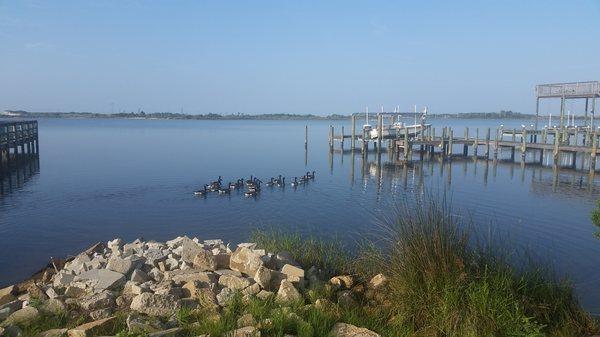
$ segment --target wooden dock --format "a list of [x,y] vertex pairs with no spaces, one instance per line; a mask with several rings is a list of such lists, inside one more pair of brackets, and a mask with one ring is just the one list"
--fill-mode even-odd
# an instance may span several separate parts
[[[330,125],[329,136],[330,151],[334,151],[334,142],[340,142],[340,150],[344,151],[345,141],[350,140],[350,151],[357,151],[357,141],[363,145],[359,148],[363,152],[369,151],[369,143],[372,143],[373,149],[379,154],[384,147],[393,152],[402,153],[405,161],[411,160],[413,154],[438,154],[445,158],[451,158],[455,156],[471,156],[488,159],[497,159],[499,152],[503,149],[509,149],[512,161],[516,154],[520,154],[523,162],[527,153],[535,152],[539,155],[538,160],[542,162],[547,154],[552,154],[555,163],[558,163],[560,155],[567,153],[571,155],[573,168],[578,157],[582,156],[589,157],[589,172],[596,172],[596,158],[600,151],[598,144],[599,130],[588,127],[576,127],[546,128],[539,130],[523,128],[519,129],[507,129],[499,128],[494,130],[490,128],[473,130],[465,127],[463,135],[458,136],[452,128],[446,127],[437,130],[433,127],[428,128],[423,133],[413,137],[407,135],[399,135],[394,139],[367,139],[361,134],[357,134],[354,126],[351,134],[345,134],[343,127],[341,134],[334,134],[334,128]],[[381,128],[380,117],[376,127]]]
[[6,175],[15,169],[29,163],[29,161],[39,159],[38,121],[0,121],[0,176]]

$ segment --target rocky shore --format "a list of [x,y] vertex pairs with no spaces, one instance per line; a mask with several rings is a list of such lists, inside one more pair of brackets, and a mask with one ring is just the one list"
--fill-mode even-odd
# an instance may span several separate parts
[[[270,301],[277,304],[272,316],[283,317],[301,327],[308,325],[296,310],[321,310],[329,312],[333,318],[338,307],[356,305],[358,297],[374,301],[384,301],[385,276],[380,274],[367,282],[360,282],[350,275],[329,276],[314,266],[304,270],[288,252],[268,252],[251,243],[242,243],[232,249],[221,240],[200,240],[183,236],[166,242],[144,241],[139,239],[129,243],[117,239],[104,243],[98,243],[76,256],[65,261],[54,260],[47,268],[29,280],[0,290],[0,336],[26,336],[35,330],[35,335],[45,337],[65,336],[74,337],[104,336],[119,333],[132,336],[136,334],[154,337],[171,336],[190,336],[193,329],[208,321],[217,322],[223,319],[234,302]],[[236,312],[235,327],[221,334],[234,337],[261,336],[274,324],[274,318],[254,317],[251,312]],[[339,337],[380,336],[376,332],[339,321],[332,326],[330,334]],[[66,325],[43,331],[28,329],[28,325],[40,321],[41,317],[63,317]],[[181,317],[189,314],[202,313],[202,322],[189,322]],[[333,296],[319,298],[325,292]]]

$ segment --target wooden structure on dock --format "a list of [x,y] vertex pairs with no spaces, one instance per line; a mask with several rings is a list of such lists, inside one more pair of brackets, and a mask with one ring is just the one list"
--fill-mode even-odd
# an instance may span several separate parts
[[[596,81],[590,81],[586,82],[578,82],[562,83],[544,84],[536,85],[535,89],[536,99],[536,121],[535,128],[538,129],[539,113],[540,99],[560,99],[559,129],[565,127],[565,104],[567,100],[580,99],[585,99],[585,125],[593,128],[594,124],[595,106],[596,98],[600,98],[600,82]],[[589,104],[591,99],[591,111]],[[549,129],[553,126],[548,125]],[[567,120],[567,126],[569,124]]]
[[8,174],[13,170],[21,166],[30,160],[39,158],[38,122],[34,121],[0,121],[0,177]]

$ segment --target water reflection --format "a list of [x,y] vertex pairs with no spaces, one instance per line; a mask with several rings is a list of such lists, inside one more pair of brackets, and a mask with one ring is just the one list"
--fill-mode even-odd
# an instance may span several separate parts
[[[454,177],[459,174],[463,177],[480,180],[485,188],[491,180],[495,182],[499,174],[506,175],[510,181],[517,182],[522,186],[529,186],[530,191],[535,194],[544,195],[548,193],[555,193],[569,198],[578,197],[588,199],[600,197],[599,183],[593,171],[588,173],[584,168],[589,164],[582,159],[575,165],[571,164],[573,160],[569,158],[560,161],[555,165],[547,165],[546,161],[532,160],[526,155],[522,160],[514,161],[509,158],[487,159],[483,157],[463,156],[455,156],[448,158],[437,155],[421,153],[408,160],[391,151],[382,153],[354,151],[335,151],[329,153],[329,166],[332,173],[334,168],[334,156],[340,156],[340,164],[344,167],[344,157],[350,160],[349,177],[351,185],[355,185],[357,172],[356,165],[360,167],[360,180],[364,188],[373,183],[378,195],[387,191],[384,186],[393,192],[397,187],[406,190],[411,189],[419,193],[424,193],[427,188],[426,181],[433,177],[441,178],[444,184],[448,188],[452,187]],[[507,182],[503,176],[502,182]]]
[[23,187],[31,178],[38,174],[40,169],[39,160],[37,157],[33,157],[26,160],[21,160],[17,165],[9,167],[11,168],[5,171],[0,174],[0,195],[5,195]]

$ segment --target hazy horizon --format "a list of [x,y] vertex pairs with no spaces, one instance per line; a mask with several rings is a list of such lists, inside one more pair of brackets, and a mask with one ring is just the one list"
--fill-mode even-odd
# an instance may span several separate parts
[[[427,1],[418,3],[385,1],[360,2],[352,1],[304,2],[225,2],[59,1],[51,2],[27,0],[16,2],[0,1],[0,40],[4,49],[0,55],[0,110],[120,112],[182,112],[192,114],[221,113],[284,113],[326,115],[363,111],[365,106],[377,112],[383,104],[389,111],[399,104],[402,111],[411,111],[413,104],[429,107],[431,113],[514,111],[535,113],[534,84],[543,83],[600,80],[600,47],[598,43],[600,4],[599,0],[507,2],[496,3]],[[579,113],[582,105],[569,102],[568,109]],[[556,108],[552,104],[542,106],[542,110]]]

